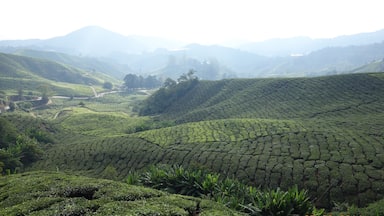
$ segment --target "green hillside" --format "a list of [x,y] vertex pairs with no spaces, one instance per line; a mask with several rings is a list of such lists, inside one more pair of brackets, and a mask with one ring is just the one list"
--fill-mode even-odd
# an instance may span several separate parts
[[102,60],[96,59],[98,58],[84,57],[74,56],[63,53],[43,51],[38,50],[26,49],[19,49],[12,52],[17,55],[27,56],[35,58],[45,59],[67,65],[71,65],[73,67],[79,68],[83,70],[95,73],[97,72],[102,73],[106,75],[114,77],[116,79],[121,79],[127,74],[131,71],[127,66],[120,65],[116,64],[112,64]]
[[[382,107],[384,92],[384,74],[379,73],[377,74],[365,74],[345,75],[311,78],[248,79],[235,79],[216,81],[201,81],[190,90],[167,105],[167,108],[160,113],[152,112],[147,113],[155,115],[160,114],[160,118],[175,120],[178,122],[187,122],[216,119],[235,118],[292,119],[292,118],[319,119],[329,118],[334,119],[335,116],[339,116],[363,114],[367,111],[371,114],[378,114],[382,113]],[[149,99],[145,107],[144,112],[146,107],[157,106],[156,101]],[[155,94],[152,98],[156,98]]]
[[[146,117],[129,118],[123,114],[109,114],[101,112],[100,105],[88,111],[89,107],[73,109],[55,120],[62,130],[59,136],[56,132],[59,143],[48,148],[42,159],[28,169],[35,169],[79,171],[86,175],[100,176],[108,166],[116,169],[118,178],[123,179],[132,171],[141,169],[153,164],[180,164],[186,167],[203,167],[226,176],[235,177],[249,184],[265,188],[279,188],[286,189],[295,184],[302,188],[307,189],[318,206],[330,208],[334,202],[345,202],[362,206],[384,197],[384,111],[384,74],[379,73],[310,78],[280,79],[238,79],[218,81],[200,81],[186,92],[177,96],[162,113],[157,113],[152,122]],[[161,125],[162,121],[167,127],[149,130],[151,125]],[[154,101],[155,93],[146,103]],[[102,128],[98,130],[95,124],[99,124]],[[103,119],[110,123],[105,124]]]
[[52,94],[67,95],[90,96],[94,94],[88,85],[100,86],[107,80],[114,80],[111,78],[101,74],[87,72],[73,67],[47,60],[22,56],[0,53],[0,90],[10,91],[14,92],[21,89],[26,92],[38,92],[39,87],[43,86],[47,86],[52,93]]
[[46,60],[14,55],[6,54],[0,54],[0,63],[1,61],[0,70],[2,77],[25,78],[32,78],[35,76],[37,76],[54,81],[66,82],[70,83],[79,84],[96,84],[99,82],[96,79],[88,76],[83,71],[50,61]]
[[201,211],[201,215],[242,215],[212,201],[204,200],[196,198],[169,194],[159,191],[142,187],[134,186],[119,182],[109,180],[88,178],[76,175],[72,175],[56,172],[33,172],[0,177],[0,215],[14,216],[19,215],[110,215],[183,215],[188,216],[195,209],[198,202],[200,202]]

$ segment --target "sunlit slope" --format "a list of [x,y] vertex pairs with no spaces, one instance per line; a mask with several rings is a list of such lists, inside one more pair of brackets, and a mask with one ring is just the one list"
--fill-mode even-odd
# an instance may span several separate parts
[[94,78],[87,76],[85,72],[74,68],[70,67],[51,61],[40,59],[22,56],[13,55],[9,54],[0,54],[0,72],[1,76],[7,76],[17,78],[32,78],[34,75],[51,80],[79,84],[94,84],[99,81]]
[[26,91],[36,92],[42,86],[48,86],[52,93],[63,95],[92,95],[92,91],[87,85],[101,85],[106,80],[112,79],[105,76],[106,75],[100,76],[100,74],[88,72],[64,64],[60,64],[56,62],[42,59],[0,53],[0,90],[11,90],[15,91],[20,89]]
[[[98,75],[101,76],[102,74],[114,77],[117,79],[122,79],[126,74],[130,72],[130,68],[124,68],[120,65],[116,65],[100,60],[96,58],[76,56],[63,53],[54,52],[28,49],[18,49],[13,52],[14,54],[36,58],[44,59],[57,62],[87,71],[91,71],[94,73],[99,72]],[[111,79],[111,77],[108,78]]]
[[215,119],[234,118],[255,118],[278,119],[307,118],[344,117],[350,115],[370,113],[368,114],[381,113],[384,99],[384,74],[362,74],[333,76],[329,77],[272,79],[238,79],[217,81],[211,82],[201,81],[182,97],[170,104],[166,110],[159,116],[165,119],[171,119],[180,122],[185,122]]
[[[181,164],[186,167],[191,166],[202,166],[229,176],[233,176],[254,185],[273,188],[280,187],[285,189],[294,184],[309,190],[311,195],[322,205],[330,207],[333,201],[353,203],[357,205],[363,205],[384,197],[384,94],[384,76],[379,73],[336,76],[305,79],[271,79],[231,80],[212,82],[200,82],[194,88],[162,114],[157,115],[158,119],[176,120],[180,123],[174,126],[124,135],[121,130],[100,130],[109,132],[105,135],[98,133],[81,131],[82,136],[78,139],[68,138],[48,149],[43,159],[35,164],[31,169],[74,170],[100,177],[108,165],[117,169],[120,178],[124,178],[130,171],[140,169],[152,164],[164,163],[169,164]],[[77,121],[74,114],[73,119],[63,116],[62,125],[73,134],[78,131],[76,123],[72,129],[70,125]],[[121,126],[123,121],[114,121]],[[83,113],[78,113],[85,120]]]

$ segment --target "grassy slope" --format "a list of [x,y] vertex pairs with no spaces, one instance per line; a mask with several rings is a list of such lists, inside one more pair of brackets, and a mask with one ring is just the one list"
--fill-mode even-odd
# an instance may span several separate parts
[[[100,175],[108,165],[115,167],[119,174],[119,178],[124,178],[129,172],[154,163],[182,164],[186,166],[202,166],[262,187],[279,187],[286,188],[294,184],[307,188],[320,205],[329,206],[332,201],[345,201],[363,206],[384,196],[384,151],[383,147],[384,139],[383,127],[384,121],[383,105],[384,101],[384,74],[358,74],[329,77],[286,79],[263,79],[229,80],[213,82],[202,82],[158,118],[165,120],[175,120],[182,124],[172,127],[125,135],[119,130],[107,130],[109,138],[100,133],[82,133],[84,137],[77,137],[72,135],[63,142],[48,149],[44,159],[34,165],[33,169],[68,170],[77,170],[95,176]],[[78,123],[63,120],[68,129],[79,127]],[[79,130],[72,130],[72,134]]]
[[[0,215],[68,215],[188,215],[188,209],[196,208],[196,203],[201,199],[183,196],[166,194],[167,193],[141,187],[128,185],[123,183],[109,180],[97,179],[83,177],[56,172],[33,172],[0,177]],[[202,215],[242,215],[228,209],[223,206],[208,200],[201,200]]]
[[85,86],[90,84],[97,85],[101,85],[106,80],[111,78],[102,77],[95,73],[90,73],[62,64],[46,60],[34,58],[0,53],[0,90],[8,90],[12,89],[17,91],[20,88],[26,91],[30,91],[34,92],[38,91],[38,87],[42,85],[48,85],[54,94],[67,95],[92,95],[92,91],[87,86],[84,91]]
[[[106,62],[100,60],[95,58],[72,56],[67,54],[55,52],[51,52],[35,50],[26,49],[15,50],[14,54],[31,57],[45,59],[61,63],[66,65],[70,65],[77,68],[80,68],[87,71],[96,71],[104,74],[110,76],[114,77],[117,79],[122,79],[126,73],[127,69],[125,67],[124,69]],[[110,80],[114,82],[116,80]]]

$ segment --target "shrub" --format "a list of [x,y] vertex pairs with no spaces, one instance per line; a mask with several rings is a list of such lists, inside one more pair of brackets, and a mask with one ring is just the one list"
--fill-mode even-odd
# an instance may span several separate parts
[[[308,194],[306,190],[299,190],[297,186],[292,187],[287,191],[283,191],[279,188],[273,190],[261,191],[252,186],[248,186],[235,179],[225,178],[220,178],[219,174],[208,173],[206,170],[187,170],[180,166],[177,165],[173,166],[152,166],[138,177],[136,173],[130,174],[127,178],[128,183],[140,182],[143,185],[173,193],[199,197],[207,197],[225,205],[233,209],[240,210],[251,215],[291,215],[289,214],[304,215],[314,213],[321,215],[323,211],[315,209],[310,201]],[[137,177],[140,180],[136,181]]]
[[107,81],[105,83],[104,81],[103,88],[105,89],[109,89],[110,91],[113,87],[113,84],[111,82]]

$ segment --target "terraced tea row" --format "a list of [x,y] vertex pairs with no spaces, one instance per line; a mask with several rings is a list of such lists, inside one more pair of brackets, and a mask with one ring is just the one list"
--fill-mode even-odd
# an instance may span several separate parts
[[161,116],[163,118],[176,120],[180,122],[186,122],[228,118],[264,118],[269,119],[316,118],[332,117],[342,115],[351,115],[365,113],[368,111],[371,113],[382,113],[382,105],[384,102],[384,79],[382,79],[383,74],[358,74],[354,75],[313,78],[277,79],[224,80],[213,82],[206,82],[202,81],[181,98],[169,106]]
[[188,144],[210,142],[230,142],[254,139],[257,137],[267,136],[271,134],[275,134],[294,133],[306,130],[301,124],[294,121],[284,121],[260,119],[226,119],[224,120],[217,120],[207,121],[185,124],[173,127],[164,128],[137,133],[134,135],[151,142],[163,146],[178,143]]
[[77,170],[93,175],[102,175],[108,165],[115,169],[120,178],[124,178],[130,171],[140,169],[152,164],[164,163],[169,164],[180,164],[186,167],[199,165],[232,177],[233,176],[254,185],[269,188],[281,187],[285,189],[296,184],[308,189],[313,197],[318,199],[318,205],[329,207],[332,201],[345,201],[363,205],[384,196],[384,161],[383,136],[368,135],[363,132],[343,130],[334,128],[323,130],[292,121],[281,121],[246,119],[231,119],[193,123],[167,128],[143,132],[121,137],[109,138],[55,146],[47,151],[46,158],[35,165],[34,169],[44,169]]

